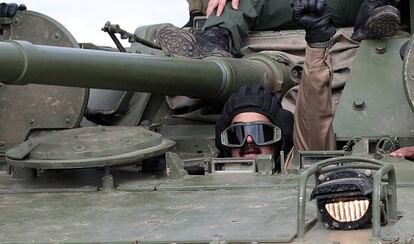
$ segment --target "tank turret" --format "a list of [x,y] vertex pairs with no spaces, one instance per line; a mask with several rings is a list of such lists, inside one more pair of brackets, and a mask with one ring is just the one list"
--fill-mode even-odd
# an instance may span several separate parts
[[[414,145],[413,111],[414,83],[414,44],[403,27],[400,35],[380,40],[368,40],[357,43],[348,38],[350,29],[340,29],[331,50],[334,71],[332,85],[336,107],[334,127],[337,144],[336,151],[302,151],[293,156],[293,167],[274,175],[275,155],[259,155],[257,159],[243,158],[216,158],[215,140],[215,122],[220,113],[220,103],[241,86],[258,83],[282,94],[284,108],[287,99],[296,99],[295,88],[285,91],[300,82],[306,45],[303,31],[294,29],[250,32],[241,50],[243,58],[231,59],[215,57],[198,60],[165,57],[153,41],[159,25],[139,26],[133,35],[118,28],[106,28],[112,39],[117,34],[128,38],[132,46],[124,48],[116,41],[119,52],[113,48],[78,43],[68,30],[49,17],[30,11],[22,11],[12,18],[0,18],[0,91],[0,221],[1,241],[15,243],[38,242],[219,243],[277,243],[372,242],[413,242],[413,207],[411,203],[414,190],[412,161],[390,157],[389,153],[398,147]],[[173,108],[164,95],[183,95],[194,99],[183,107]],[[408,48],[402,48],[408,40]]]

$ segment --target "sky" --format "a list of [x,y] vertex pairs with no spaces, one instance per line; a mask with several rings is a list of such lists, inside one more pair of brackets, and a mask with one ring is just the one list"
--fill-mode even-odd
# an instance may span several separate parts
[[187,1],[183,0],[82,0],[25,0],[17,3],[24,3],[27,7],[27,9],[45,14],[61,23],[69,30],[78,42],[90,42],[98,45],[111,46],[115,46],[107,33],[102,32],[101,29],[108,20],[113,24],[119,24],[121,28],[131,33],[133,33],[138,26],[162,23],[171,23],[177,26],[183,26],[188,20],[188,6]]

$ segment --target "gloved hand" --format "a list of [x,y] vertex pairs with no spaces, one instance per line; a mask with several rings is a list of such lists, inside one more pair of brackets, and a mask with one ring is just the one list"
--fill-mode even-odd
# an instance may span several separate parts
[[0,3],[0,17],[8,17],[10,18],[15,16],[17,12],[17,11],[21,11],[26,10],[26,6],[23,4],[18,5],[15,3],[6,3],[2,2],[4,3]]
[[197,10],[195,10],[191,12],[190,15],[189,21],[182,27],[191,27],[193,26],[194,18],[195,17],[200,16],[204,16],[204,15],[201,11]]
[[302,27],[306,30],[306,36],[305,38],[308,44],[322,43],[330,41],[333,36],[336,32],[336,30],[330,17],[326,2],[325,0],[292,0],[292,19],[298,23]]

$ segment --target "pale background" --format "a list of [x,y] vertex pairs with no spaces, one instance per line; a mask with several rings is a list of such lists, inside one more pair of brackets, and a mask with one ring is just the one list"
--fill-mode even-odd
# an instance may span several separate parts
[[123,30],[133,33],[138,26],[160,23],[171,23],[177,26],[183,26],[188,20],[188,5],[186,0],[119,0],[115,1],[111,0],[35,0],[24,0],[21,2],[15,2],[25,4],[29,10],[40,12],[53,18],[65,26],[72,34],[78,42],[91,42],[98,45],[115,46],[107,33],[105,33],[100,30],[104,25],[107,20],[114,24],[119,24]]

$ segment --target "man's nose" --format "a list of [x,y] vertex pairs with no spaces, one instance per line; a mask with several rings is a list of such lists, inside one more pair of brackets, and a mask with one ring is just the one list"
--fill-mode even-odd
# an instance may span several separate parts
[[246,142],[249,144],[253,144],[254,142],[253,137],[249,135],[248,135],[246,139]]

